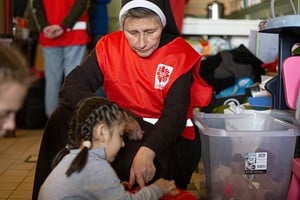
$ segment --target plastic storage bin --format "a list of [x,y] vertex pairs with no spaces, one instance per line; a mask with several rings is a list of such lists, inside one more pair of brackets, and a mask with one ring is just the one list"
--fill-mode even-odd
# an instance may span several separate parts
[[210,114],[199,112],[194,114],[194,121],[200,133],[202,144],[202,157],[206,178],[206,182],[209,199],[216,200],[229,199],[254,200],[265,200],[269,199],[276,200],[281,200],[286,199],[291,175],[291,163],[294,155],[296,139],[299,134],[299,129],[292,124],[273,117],[269,114]]

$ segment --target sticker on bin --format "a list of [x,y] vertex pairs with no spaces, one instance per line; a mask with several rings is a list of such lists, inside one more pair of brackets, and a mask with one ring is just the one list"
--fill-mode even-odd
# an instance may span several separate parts
[[246,153],[245,156],[245,174],[265,174],[267,170],[267,152],[258,152],[252,153],[252,152],[250,153]]

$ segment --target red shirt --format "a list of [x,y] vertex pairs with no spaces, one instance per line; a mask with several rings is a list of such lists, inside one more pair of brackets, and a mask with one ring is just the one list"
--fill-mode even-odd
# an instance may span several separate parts
[[97,58],[101,71],[105,74],[103,87],[108,98],[117,103],[122,107],[129,110],[140,117],[155,118],[159,118],[164,107],[164,100],[168,93],[169,89],[176,80],[182,75],[190,71],[195,64],[200,61],[200,55],[188,44],[180,37],[158,49],[148,58],[143,58],[137,55],[130,47],[123,33],[119,31],[101,39],[96,46],[96,50]]
[[[59,37],[54,39],[50,39],[46,38],[42,32],[40,33],[39,40],[40,44],[44,46],[60,46],[79,45],[83,45],[88,43],[90,39],[87,29],[88,24],[87,23],[88,19],[88,15],[86,11],[85,11],[71,30],[67,31]],[[60,25],[73,7],[75,0],[43,0],[43,4],[45,12],[46,17],[49,24],[56,24]]]

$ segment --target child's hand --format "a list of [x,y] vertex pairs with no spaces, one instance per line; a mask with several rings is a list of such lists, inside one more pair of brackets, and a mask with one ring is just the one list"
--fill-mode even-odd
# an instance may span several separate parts
[[131,188],[128,182],[124,181],[120,183],[123,185],[125,190],[129,191]]
[[168,180],[161,178],[156,181],[155,180],[155,184],[157,184],[162,190],[164,194],[175,195],[179,194],[178,193],[178,191],[176,187],[175,182],[174,180]]

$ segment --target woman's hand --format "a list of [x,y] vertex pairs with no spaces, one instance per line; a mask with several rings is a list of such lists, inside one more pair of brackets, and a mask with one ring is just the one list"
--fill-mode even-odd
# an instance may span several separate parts
[[43,27],[43,33],[45,37],[49,39],[53,39],[52,29],[50,25],[48,27],[47,25],[44,29]]
[[58,38],[59,37],[64,33],[64,29],[59,25],[52,25],[52,29],[54,38]]
[[144,132],[140,127],[140,126],[136,120],[130,117],[127,119],[126,120],[126,126],[125,131],[127,135],[127,137],[131,140],[142,140]]
[[148,182],[152,180],[155,174],[156,170],[156,169],[153,162],[154,161],[155,153],[150,149],[146,147],[142,146],[138,151],[133,160],[130,171],[129,186],[132,187],[136,181],[140,187],[141,188],[145,186]]
[[64,32],[63,28],[59,25],[48,25],[50,26],[46,26],[43,30],[43,32],[46,38],[50,39],[54,39],[62,35]]

